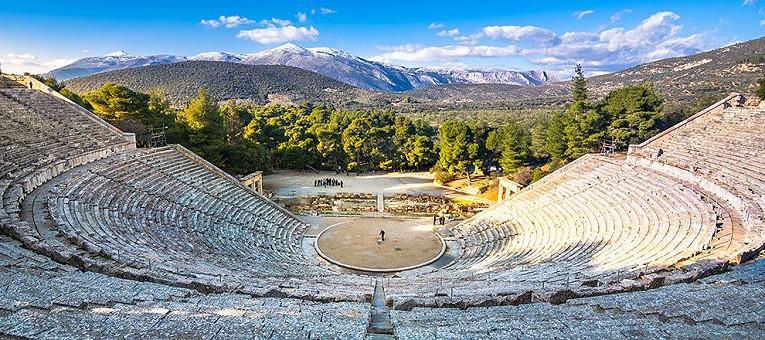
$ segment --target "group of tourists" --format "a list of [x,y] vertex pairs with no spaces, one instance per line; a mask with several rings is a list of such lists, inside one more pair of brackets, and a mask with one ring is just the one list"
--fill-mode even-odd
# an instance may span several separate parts
[[433,218],[433,225],[438,225],[436,224],[444,225],[446,219],[444,215],[437,216],[439,215],[434,215]]
[[343,181],[332,178],[324,178],[322,179],[318,179],[314,181],[314,187],[319,187],[338,186],[343,187]]

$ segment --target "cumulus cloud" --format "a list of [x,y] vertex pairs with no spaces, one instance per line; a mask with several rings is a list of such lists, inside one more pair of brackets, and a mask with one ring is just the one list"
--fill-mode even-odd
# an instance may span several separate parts
[[263,44],[283,43],[293,41],[315,41],[319,35],[319,31],[312,26],[310,27],[297,27],[290,25],[280,27],[274,26],[249,30],[240,31],[237,35],[238,38],[247,39]]
[[680,16],[672,12],[658,12],[645,19],[637,26],[631,29],[619,28],[612,28],[596,32],[568,32],[562,35],[559,42],[553,46],[527,50],[527,53],[542,56],[531,60],[536,64],[569,68],[578,62],[594,71],[603,72],[617,70],[621,68],[665,58],[681,56],[697,53],[703,49],[705,43],[704,34],[695,34],[687,36],[680,36],[681,26],[676,23]]
[[576,20],[580,20],[584,17],[595,13],[595,11],[590,9],[585,10],[576,11],[572,14],[578,19]]
[[202,20],[200,22],[201,25],[213,28],[217,28],[222,26],[228,28],[233,28],[242,25],[253,24],[256,22],[248,18],[236,15],[234,16],[223,16],[223,15],[216,19]]
[[319,31],[312,26],[308,27],[299,27],[294,25],[290,20],[275,18],[261,20],[257,23],[262,27],[248,30],[242,30],[237,34],[237,38],[251,40],[263,44],[283,43],[293,41],[315,41],[319,35]]
[[302,12],[298,12],[295,16],[298,20],[298,22],[302,23],[306,22],[307,18],[307,14]]
[[381,62],[404,61],[412,62],[435,61],[447,61],[454,58],[467,57],[490,57],[513,56],[519,55],[522,51],[520,48],[510,45],[505,47],[480,45],[476,46],[450,45],[446,46],[431,46],[413,45],[409,44],[387,48],[388,52],[370,58],[370,60]]
[[432,22],[428,27],[428,29],[440,29],[444,27],[445,27],[445,25],[441,23]]
[[631,9],[624,9],[615,13],[610,17],[611,23],[615,23],[621,19],[624,16],[633,12],[632,11]]
[[333,14],[337,12],[336,10],[329,8],[321,7],[320,6],[319,11],[322,15],[326,15]]
[[516,26],[508,25],[506,26],[488,26],[483,28],[482,33],[486,36],[493,39],[502,39],[515,41],[528,40],[540,42],[549,41],[555,39],[556,35],[553,31],[545,28],[534,26]]
[[19,74],[27,72],[33,74],[45,73],[53,69],[67,65],[75,61],[74,59],[67,59],[65,58],[42,61],[36,55],[29,53],[9,53],[11,54],[0,55],[0,62],[3,72]]

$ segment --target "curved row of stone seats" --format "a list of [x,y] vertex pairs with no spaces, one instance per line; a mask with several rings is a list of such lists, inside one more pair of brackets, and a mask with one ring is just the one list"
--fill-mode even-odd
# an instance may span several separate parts
[[765,159],[765,111],[756,108],[743,106],[744,98],[735,93],[721,101],[640,145],[630,146],[630,161],[667,173],[699,186],[725,200],[737,210],[748,232],[745,239],[747,244],[742,256],[751,256],[761,248],[765,239]]
[[[450,270],[501,271],[513,266],[526,266],[548,262],[562,263],[585,278],[597,277],[600,273],[623,272],[648,268],[669,266],[704,249],[715,230],[716,219],[709,204],[702,200],[699,194],[668,177],[660,176],[639,167],[626,167],[620,162],[597,156],[585,156],[559,174],[552,176],[494,208],[457,227],[453,231],[463,244],[464,253]],[[536,272],[533,268],[528,268],[529,273]]]
[[765,306],[765,288],[762,284],[765,280],[765,261],[758,262],[737,267],[731,272],[705,278],[703,282],[678,284],[645,291],[568,300],[565,304],[553,305],[542,303],[495,307],[475,307],[464,310],[453,308],[415,308],[411,311],[391,310],[391,318],[398,339],[467,339],[512,338],[686,338],[690,337],[715,338],[759,339],[765,324],[765,318],[761,312]]
[[[194,286],[195,282],[258,295],[266,295],[276,287],[296,295],[325,296],[357,301],[365,300],[371,291],[368,279],[350,275],[343,275],[312,264],[301,254],[301,236],[309,226],[253,191],[228,178],[218,175],[178,150],[177,145],[164,148],[126,152],[71,171],[49,193],[48,206],[57,230],[75,246],[88,250],[92,260],[115,263],[94,265],[119,271],[138,270],[160,282],[180,283],[184,286]],[[338,292],[337,287],[346,287]]]
[[0,189],[3,199],[3,207],[0,211],[0,218],[18,218],[19,204],[28,193],[41,184],[61,173],[78,165],[109,156],[123,150],[134,148],[135,144],[114,128],[99,122],[92,114],[60,99],[36,90],[14,87],[12,88],[0,88],[0,118],[4,122],[0,128]]
[[696,255],[708,248],[717,227],[717,220],[712,203],[705,201],[699,193],[670,178],[641,167],[628,165],[623,161],[595,155],[587,155],[466,222],[455,226],[451,231],[461,243],[462,252],[459,258],[447,268],[412,279],[394,279],[387,288],[389,295],[398,297],[434,295],[434,289],[424,281],[439,279],[441,289],[487,295],[512,292],[577,287],[588,282],[608,283],[665,269],[680,261]]
[[340,338],[357,339],[364,336],[368,322],[369,308],[368,303],[319,303],[295,299],[259,298],[233,294],[220,294],[204,295],[194,290],[172,287],[159,284],[120,279],[92,272],[82,272],[76,268],[56,263],[46,257],[22,248],[19,242],[0,235],[0,337],[21,338],[215,338]]
[[46,257],[23,248],[20,242],[5,236],[0,236],[0,299],[0,315],[4,316],[26,309],[50,309],[56,306],[76,308],[83,306],[108,306],[116,303],[129,304],[170,300],[176,298],[187,298],[200,295],[196,291],[157,284],[120,279],[92,272],[83,272],[76,268],[57,263]]

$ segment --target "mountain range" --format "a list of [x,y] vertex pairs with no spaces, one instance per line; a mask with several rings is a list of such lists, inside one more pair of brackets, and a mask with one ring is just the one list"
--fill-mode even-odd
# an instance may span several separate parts
[[[295,67],[267,65],[249,65],[236,62],[186,61],[103,72],[65,81],[65,85],[77,93],[96,89],[108,82],[120,83],[137,90],[146,91],[153,88],[164,88],[174,105],[181,106],[193,98],[198,88],[205,88],[220,100],[234,99],[262,103],[327,103],[346,109],[380,109],[412,114],[454,112],[456,118],[465,118],[470,114],[478,112],[519,112],[531,109],[555,110],[561,108],[571,100],[570,81],[562,81],[534,86],[523,86],[507,84],[455,84],[437,85],[396,93],[362,89],[317,73]],[[756,81],[763,76],[765,57],[765,37],[689,56],[665,59],[639,65],[618,72],[587,78],[592,99],[601,98],[614,89],[646,82],[652,84],[667,105],[694,106],[723,97],[733,91],[754,93]],[[231,56],[220,54],[224,61]]]
[[[765,37],[755,39],[688,56],[664,59],[639,65],[616,72],[587,78],[590,95],[594,98],[602,98],[611,91],[626,86],[647,83],[651,84],[668,104],[694,105],[701,100],[719,99],[734,91],[744,93],[754,93],[757,80],[763,77],[765,57]],[[400,99],[400,106],[409,106],[409,110],[421,110],[425,107],[433,108],[448,107],[454,108],[501,107],[541,107],[560,106],[571,100],[570,81],[560,81],[538,86],[516,86],[489,84],[460,84],[423,88],[395,95],[399,97],[406,95],[406,101]]]
[[175,63],[186,61],[213,61],[237,63],[252,65],[276,65],[291,66],[315,72],[363,89],[387,92],[402,92],[436,85],[455,84],[504,84],[528,86],[558,81],[557,77],[545,71],[515,71],[495,69],[425,68],[410,68],[372,61],[335,49],[323,47],[305,48],[292,44],[286,44],[265,51],[245,54],[241,53],[207,52],[189,57],[168,55],[134,56],[121,51],[112,53],[99,57],[87,57],[47,73],[59,80],[66,80],[97,73],[144,66]]

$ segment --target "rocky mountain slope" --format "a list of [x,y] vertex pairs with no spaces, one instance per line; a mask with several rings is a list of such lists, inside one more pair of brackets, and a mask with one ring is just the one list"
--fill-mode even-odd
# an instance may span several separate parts
[[559,80],[545,71],[528,71],[524,72],[495,69],[485,70],[477,70],[442,68],[409,68],[370,61],[339,50],[325,47],[303,48],[293,44],[286,44],[262,52],[243,54],[219,52],[208,52],[189,57],[161,55],[144,57],[128,55],[122,52],[101,57],[92,57],[81,59],[71,64],[52,71],[49,74],[61,80],[107,71],[150,65],[171,63],[189,60],[230,62],[254,65],[279,65],[292,66],[319,73],[331,78],[365,89],[388,92],[399,92],[436,85],[451,84],[483,84],[488,83],[522,85],[537,85]]
[[[756,79],[763,77],[765,54],[765,37],[689,56],[665,59],[640,65],[614,73],[588,78],[588,86],[593,97],[602,97],[612,90],[625,86],[639,84],[645,82],[651,83],[666,100],[673,103],[692,104],[704,97],[720,98],[734,91],[746,93],[753,93]],[[549,105],[553,103],[564,103],[570,99],[570,83],[566,81],[530,87],[498,85],[477,85],[473,84],[438,86],[410,91],[396,96],[388,97],[391,102],[414,109],[425,106],[440,107],[448,106],[469,107],[482,107],[515,106],[519,103],[523,103],[527,106]]]
[[139,56],[130,55],[122,51],[120,51],[97,57],[88,57],[80,59],[70,64],[47,73],[59,80],[65,80],[73,78],[85,76],[96,73],[122,69],[152,65],[165,64],[178,62],[187,60],[186,58],[169,55]]

